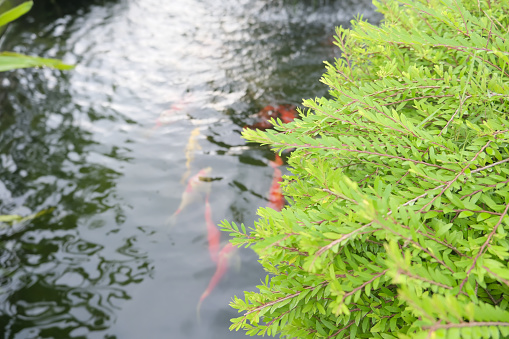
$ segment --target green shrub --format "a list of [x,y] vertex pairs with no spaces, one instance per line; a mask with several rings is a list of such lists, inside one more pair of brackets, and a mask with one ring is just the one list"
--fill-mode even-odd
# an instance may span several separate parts
[[337,29],[337,42],[343,56],[328,68],[321,81],[329,87],[332,99],[321,98],[303,101],[308,110],[301,113],[301,119],[267,132],[245,130],[244,137],[250,141],[269,145],[277,151],[295,148],[289,160],[291,174],[285,177],[283,188],[291,203],[281,212],[262,208],[252,233],[226,221],[221,225],[234,236],[233,244],[251,246],[259,255],[261,263],[270,274],[259,287],[259,292],[245,292],[245,299],[235,298],[231,305],[244,315],[233,320],[232,329],[246,329],[248,334],[279,334],[286,338],[489,338],[509,337],[509,243],[507,233],[509,229],[509,122],[508,118],[509,74],[509,4],[504,0],[389,0],[374,3],[386,17],[380,28],[357,19],[351,30]]

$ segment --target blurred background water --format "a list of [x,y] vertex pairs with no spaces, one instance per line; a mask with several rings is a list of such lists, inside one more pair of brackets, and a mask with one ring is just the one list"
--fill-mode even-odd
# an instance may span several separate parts
[[[211,167],[210,200],[214,224],[224,219],[253,226],[257,208],[265,205],[274,170],[267,163],[275,158],[268,148],[246,143],[240,136],[243,126],[252,122],[252,116],[268,104],[300,104],[302,99],[327,95],[327,88],[318,81],[324,71],[323,61],[340,57],[339,49],[332,44],[335,26],[347,26],[358,13],[374,24],[381,19],[368,0],[309,1],[257,0],[125,0],[84,1],[41,4],[38,0],[29,15],[10,26],[0,40],[0,49],[48,57],[55,57],[76,65],[75,70],[63,72],[46,69],[28,69],[0,74],[0,214],[28,215],[48,208],[52,211],[36,219],[0,229],[0,334],[5,338],[244,338],[243,332],[229,332],[230,319],[238,314],[227,305],[233,296],[254,288],[265,275],[252,250],[240,249],[231,260],[231,267],[201,306],[201,321],[197,322],[196,305],[217,268],[209,255],[203,200],[191,204],[179,214],[174,227],[166,222],[177,208],[186,185],[182,180],[187,170],[192,177],[202,168]],[[195,147],[186,153],[191,134]],[[223,246],[228,240],[227,234],[221,234]]]

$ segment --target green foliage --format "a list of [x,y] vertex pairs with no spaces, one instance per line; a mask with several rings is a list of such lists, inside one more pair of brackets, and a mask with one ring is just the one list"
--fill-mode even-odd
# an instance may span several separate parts
[[[73,66],[65,64],[58,60],[46,58],[35,57],[27,56],[11,52],[0,52],[0,72],[15,69],[33,67],[44,67],[42,66],[50,67],[62,70],[68,70],[73,68]],[[33,5],[33,1],[27,1],[13,8],[6,6],[7,2],[0,0],[0,19],[0,33],[3,26],[4,26],[23,15],[30,10]]]
[[505,0],[387,0],[374,3],[386,17],[380,28],[356,19],[351,30],[337,29],[336,44],[342,49],[342,58],[329,65],[321,81],[329,87],[332,99],[321,98],[303,101],[308,108],[298,120],[286,125],[276,122],[275,130],[266,132],[246,130],[243,136],[250,141],[269,145],[276,151],[296,148],[289,160],[291,174],[284,178],[283,189],[291,204],[279,213],[266,207],[259,210],[260,219],[251,232],[225,221],[221,226],[234,237],[233,244],[251,246],[259,255],[261,263],[270,274],[255,292],[246,292],[243,299],[235,297],[231,305],[244,314],[233,321],[232,330],[245,329],[249,335],[278,334],[286,338],[492,338],[509,337],[509,216],[509,126],[508,111],[509,83],[509,6]]

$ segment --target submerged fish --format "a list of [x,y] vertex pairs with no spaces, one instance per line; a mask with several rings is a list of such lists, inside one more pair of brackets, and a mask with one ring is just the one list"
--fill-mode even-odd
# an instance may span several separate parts
[[269,122],[273,118],[277,120],[278,118],[284,123],[288,123],[292,121],[297,117],[298,113],[295,106],[287,104],[275,105],[277,106],[268,105],[264,107],[261,111],[257,113],[255,117],[258,121],[254,124],[245,126],[245,128],[264,130],[272,128],[274,126]]
[[283,163],[282,159],[277,155],[275,161],[269,162],[269,165],[274,168],[273,178],[269,192],[269,202],[268,207],[273,209],[277,211],[281,211],[286,203],[284,196],[281,189],[280,184],[282,180],[282,173],[279,168]]
[[185,190],[182,194],[180,205],[177,209],[168,220],[169,225],[174,225],[176,220],[177,215],[188,205],[203,197],[203,195],[207,196],[210,192],[210,180],[207,179],[212,170],[212,167],[206,167],[201,170],[195,175],[190,178],[187,185]]
[[205,202],[205,218],[207,230],[208,247],[210,256],[213,261],[217,263],[218,262],[220,239],[221,233],[216,226],[212,219],[212,215],[211,208],[209,201],[209,196],[207,195]]
[[181,181],[181,182],[185,182],[185,180],[189,177],[191,170],[191,163],[194,159],[195,151],[201,149],[201,147],[198,142],[198,137],[200,134],[200,130],[199,128],[195,128],[191,133],[190,138],[189,136],[188,142],[185,149],[186,161],[186,171],[183,175]]
[[191,95],[187,94],[181,99],[177,102],[171,105],[169,109],[163,111],[156,120],[153,129],[159,128],[164,125],[168,125],[184,118],[184,110],[188,105]]
[[202,303],[215,287],[223,276],[227,271],[229,266],[229,262],[232,256],[236,249],[236,247],[230,243],[227,243],[221,250],[218,255],[218,259],[217,263],[216,270],[209,283],[206,289],[201,296],[197,306],[197,314],[199,320],[200,309]]
[[176,103],[178,104],[174,104],[167,110],[162,111],[159,116],[156,120],[153,129],[156,129],[162,127],[163,125],[167,125],[179,120],[181,120],[182,116],[180,114],[184,107],[182,103]]
[[276,168],[283,165],[283,161],[281,157],[277,154],[275,156],[275,160],[273,161],[269,161],[269,165],[274,168]]
[[288,123],[292,121],[297,117],[298,113],[295,106],[285,104],[283,105],[279,105],[277,109],[278,115],[278,116],[282,121],[284,123]]

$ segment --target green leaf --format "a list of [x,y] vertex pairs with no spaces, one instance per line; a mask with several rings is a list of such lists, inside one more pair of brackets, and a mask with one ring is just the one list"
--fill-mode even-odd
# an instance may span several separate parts
[[0,72],[5,71],[22,68],[39,67],[48,67],[55,68],[61,70],[68,70],[74,68],[74,66],[66,64],[59,60],[46,58],[34,57],[26,56],[21,54],[10,52],[0,52]]
[[23,219],[23,217],[18,215],[0,215],[0,222],[14,222],[19,221]]
[[26,13],[31,9],[33,5],[33,1],[27,1],[5,12],[0,14],[0,27],[4,26],[10,22],[15,20]]
[[462,211],[458,216],[458,218],[467,218],[475,214],[473,213],[475,212],[467,211]]
[[325,315],[326,313],[326,312],[322,304],[320,303],[316,303],[316,307],[317,307],[320,313]]
[[477,220],[478,222],[481,221],[485,220],[491,217],[491,214],[487,213],[483,213],[485,212],[478,214]]
[[326,336],[328,335],[323,328],[318,320],[316,322],[316,328],[319,334],[323,335],[321,336]]
[[357,332],[358,328],[357,326],[351,326],[350,329],[350,339],[355,339],[356,337]]

